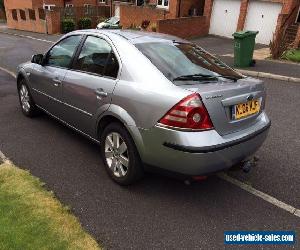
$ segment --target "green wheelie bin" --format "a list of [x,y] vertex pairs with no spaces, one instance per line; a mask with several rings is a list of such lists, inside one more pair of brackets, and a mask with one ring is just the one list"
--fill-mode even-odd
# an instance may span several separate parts
[[236,32],[233,34],[234,40],[234,66],[237,67],[248,67],[252,65],[253,65],[253,55],[256,35],[258,34],[258,31],[239,31],[241,32]]

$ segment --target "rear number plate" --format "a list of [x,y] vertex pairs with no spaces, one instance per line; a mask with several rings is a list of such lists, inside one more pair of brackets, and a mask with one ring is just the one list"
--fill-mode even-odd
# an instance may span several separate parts
[[241,103],[233,106],[233,119],[237,120],[257,113],[260,111],[260,101],[257,99],[253,100],[252,100],[245,103]]

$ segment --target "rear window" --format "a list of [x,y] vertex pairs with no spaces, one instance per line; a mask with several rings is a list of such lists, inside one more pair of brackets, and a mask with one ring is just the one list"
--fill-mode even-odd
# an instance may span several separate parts
[[235,79],[240,79],[244,77],[224,63],[201,48],[193,44],[189,43],[181,43],[173,41],[173,42],[163,42],[145,43],[135,44],[136,47],[159,69],[168,79],[172,81],[177,78],[184,75],[191,75],[200,74],[214,76],[222,76],[231,77]]

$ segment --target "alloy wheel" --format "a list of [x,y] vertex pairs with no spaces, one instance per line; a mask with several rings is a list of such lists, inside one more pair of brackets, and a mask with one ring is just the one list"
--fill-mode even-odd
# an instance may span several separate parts
[[30,99],[28,90],[26,86],[24,85],[22,85],[19,91],[21,104],[22,105],[22,109],[26,112],[29,112],[30,110]]
[[128,150],[127,146],[125,142],[119,133],[115,132],[112,132],[106,136],[105,143],[105,157],[107,164],[109,168],[116,177],[124,177],[127,173],[128,172],[129,160]]

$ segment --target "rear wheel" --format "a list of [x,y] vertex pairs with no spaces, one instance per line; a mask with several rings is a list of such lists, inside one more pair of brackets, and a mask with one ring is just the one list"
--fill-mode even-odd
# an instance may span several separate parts
[[18,87],[19,100],[22,111],[24,115],[28,117],[32,117],[36,115],[38,112],[38,110],[30,94],[29,89],[24,79],[22,79],[19,84]]
[[133,183],[140,179],[143,175],[143,169],[141,161],[138,153],[134,143],[130,135],[126,129],[122,125],[118,123],[111,123],[106,126],[101,136],[101,155],[107,171],[111,178],[116,182],[121,185],[128,185]]

